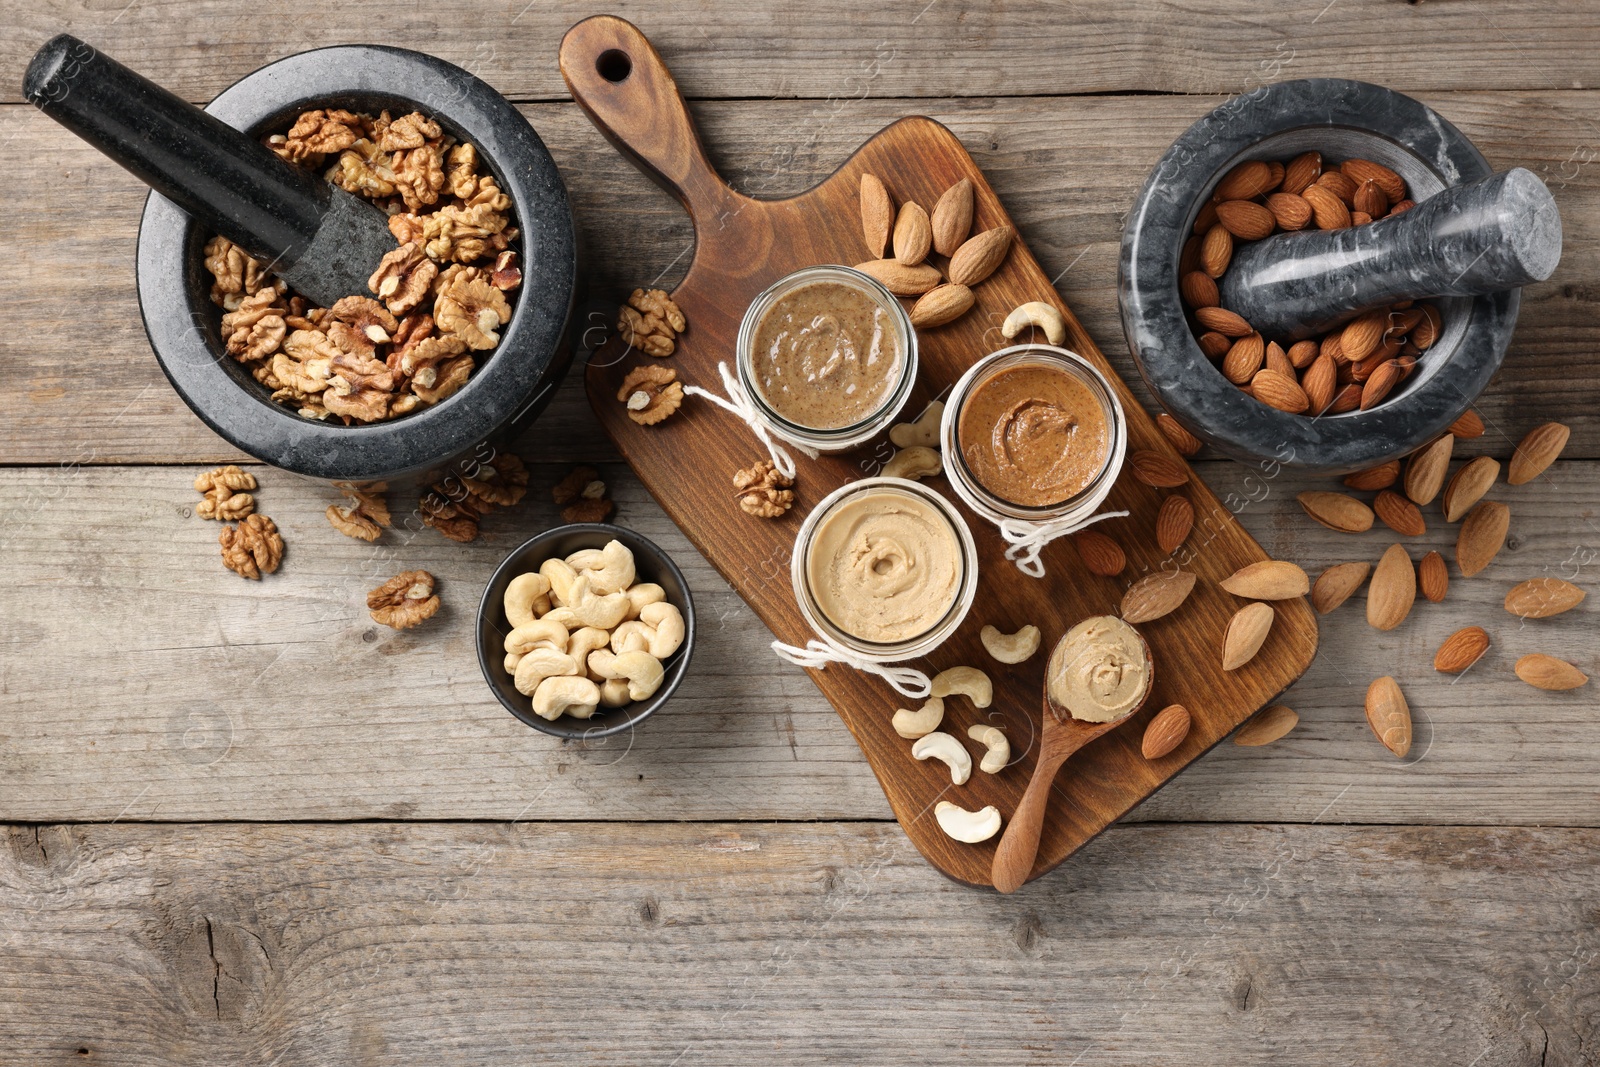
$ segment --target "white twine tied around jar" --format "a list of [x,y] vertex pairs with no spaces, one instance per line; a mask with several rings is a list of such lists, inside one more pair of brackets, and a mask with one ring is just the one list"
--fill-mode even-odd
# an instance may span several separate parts
[[802,648],[775,639],[770,646],[780,659],[803,667],[825,669],[828,663],[842,663],[885,679],[892,688],[907,698],[918,699],[929,696],[932,682],[926,674],[913,668],[892,666],[858,655],[830,642],[813,638]]
[[[702,397],[736,416],[747,425],[766,447],[775,469],[786,478],[792,479],[797,475],[794,460],[785,447],[775,441],[751,398],[726,363],[722,360],[717,367],[727,393],[727,398],[696,385],[684,386],[685,394]],[[817,459],[818,451],[802,445],[791,445],[809,458]]]
[[1130,511],[1103,512],[1082,520],[1062,520],[1041,524],[1014,519],[1004,519],[997,526],[1009,546],[1004,557],[1014,562],[1023,573],[1035,578],[1044,577],[1045,569],[1039,555],[1043,548],[1056,539],[1074,533],[1102,520],[1129,516]]

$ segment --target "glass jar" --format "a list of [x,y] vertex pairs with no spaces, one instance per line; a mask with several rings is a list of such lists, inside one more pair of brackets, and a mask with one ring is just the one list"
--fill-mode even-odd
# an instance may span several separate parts
[[[809,627],[826,642],[874,663],[892,663],[926,655],[943,643],[965,618],[975,598],[979,564],[975,543],[967,523],[951,502],[938,493],[915,481],[878,475],[852,482],[829,494],[812,509],[799,530],[791,560],[791,580],[799,609]],[[959,573],[955,595],[945,612],[924,630],[894,641],[876,642],[862,638],[836,624],[820,606],[811,580],[811,559],[820,527],[849,502],[874,494],[902,496],[931,507],[947,526],[957,546]]]
[[[977,513],[997,525],[1013,529],[1019,524],[1073,524],[1090,518],[1106,499],[1121,469],[1126,451],[1127,426],[1123,409],[1112,387],[1098,369],[1077,353],[1050,345],[1024,344],[997,351],[975,362],[954,386],[941,421],[941,445],[946,476],[959,497]],[[1103,414],[1108,433],[1103,461],[1098,472],[1080,490],[1064,500],[1041,506],[1030,506],[1003,499],[980,482],[968,461],[965,447],[981,443],[961,441],[960,427],[963,408],[979,387],[1003,372],[1025,367],[1038,367],[1067,373],[1086,386]]]
[[[916,378],[918,362],[916,333],[902,304],[877,281],[864,273],[842,266],[828,265],[804,268],[782,278],[754,299],[746,311],[737,336],[736,355],[738,379],[761,420],[777,438],[823,453],[841,453],[860,446],[887,429],[904,407]],[[848,426],[821,428],[801,424],[777,412],[759,385],[754,352],[756,336],[764,316],[782,298],[807,285],[826,281],[846,286],[865,295],[886,314],[894,337],[902,356],[880,404]]]

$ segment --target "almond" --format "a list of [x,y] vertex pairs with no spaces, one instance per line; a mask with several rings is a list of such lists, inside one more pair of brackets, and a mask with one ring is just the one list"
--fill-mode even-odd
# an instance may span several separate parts
[[1320,415],[1333,404],[1333,396],[1339,385],[1339,366],[1329,355],[1318,355],[1306,370],[1305,376],[1300,379],[1300,388],[1305,389],[1307,410],[1314,415]]
[[1084,530],[1073,535],[1072,540],[1077,551],[1084,564],[1092,573],[1105,577],[1112,577],[1121,573],[1126,565],[1126,554],[1115,541],[1103,533],[1093,530]]
[[1310,589],[1309,579],[1304,570],[1292,562],[1276,560],[1265,560],[1244,566],[1219,583],[1222,588],[1236,596],[1257,600],[1285,600],[1305,595]]
[[1267,161],[1270,172],[1269,183],[1263,192],[1269,193],[1277,189],[1281,184],[1286,172],[1285,165],[1276,161]]
[[1238,339],[1230,348],[1223,359],[1220,368],[1223,374],[1230,382],[1241,386],[1250,381],[1261,368],[1265,354],[1265,347],[1260,334],[1252,333]]
[[1292,414],[1304,413],[1312,404],[1307,393],[1291,375],[1287,375],[1269,368],[1257,372],[1251,380],[1253,394],[1257,400],[1271,407]]
[[1129,457],[1129,463],[1136,478],[1147,485],[1159,488],[1174,488],[1189,482],[1189,471],[1185,464],[1165,454],[1151,450],[1138,450]]
[[1415,206],[1415,202],[1410,199],[1405,199],[1393,205],[1389,212],[1389,217],[1402,214],[1406,211]]
[[1212,196],[1214,201],[1249,200],[1261,195],[1272,187],[1270,166],[1265,161],[1246,161],[1233,168],[1216,186]]
[[1436,343],[1442,331],[1442,323],[1440,315],[1436,308],[1431,305],[1422,305],[1424,317],[1411,332],[1411,341],[1420,350],[1426,350]]
[[1199,237],[1192,236],[1185,241],[1180,252],[1179,265],[1179,275],[1200,269],[1200,241]]
[[1459,630],[1448,636],[1438,649],[1434,658],[1434,669],[1440,673],[1458,674],[1464,672],[1481,658],[1490,645],[1490,639],[1483,627],[1471,626]]
[[1342,202],[1347,209],[1352,207],[1357,184],[1354,180],[1338,171],[1324,171],[1316,181],[1315,185],[1332,193]]
[[1518,445],[1510,462],[1507,483],[1514,486],[1523,484],[1535,478],[1552,464],[1563,450],[1570,436],[1570,428],[1558,422],[1546,422],[1536,427],[1527,434]]
[[919,298],[910,310],[909,319],[915,328],[932,328],[944,325],[958,318],[972,308],[976,299],[971,289],[965,285],[954,283],[946,283],[935,287]]
[[1121,611],[1124,621],[1135,625],[1155,620],[1173,612],[1188,598],[1197,578],[1192,572],[1176,570],[1155,572],[1139,580],[1126,591],[1121,603]]
[[1162,413],[1157,416],[1157,425],[1173,446],[1179,453],[1187,457],[1195,455],[1203,444],[1169,414]]
[[1485,431],[1485,426],[1481,417],[1473,410],[1469,409],[1448,426],[1447,432],[1460,439],[1467,439],[1481,437]]
[[1378,310],[1365,313],[1348,323],[1339,336],[1339,351],[1351,362],[1363,360],[1378,348],[1387,326],[1387,311]]
[[1314,221],[1320,230],[1333,230],[1346,228],[1351,224],[1347,207],[1335,194],[1322,186],[1313,183],[1300,194],[1312,208]]
[[1224,637],[1222,659],[1222,668],[1227,671],[1235,670],[1249,662],[1261,648],[1270,631],[1276,616],[1271,604],[1257,602],[1245,606],[1237,611],[1230,620]]
[[1371,569],[1370,564],[1363,562],[1350,562],[1331,566],[1322,572],[1313,586],[1311,592],[1312,604],[1319,613],[1327,614],[1343,604],[1365,581]]
[[908,201],[900,207],[893,230],[892,241],[895,260],[904,266],[910,267],[922,263],[931,248],[932,233],[930,220],[926,210],[916,203]]
[[1170,554],[1183,544],[1192,530],[1194,521],[1194,509],[1188,497],[1175,493],[1164,501],[1157,515],[1155,530],[1157,543],[1163,553]]
[[1283,737],[1297,726],[1299,719],[1297,713],[1282,705],[1272,705],[1259,712],[1239,729],[1233,739],[1236,746],[1257,747],[1269,744]]
[[1457,565],[1463,575],[1469,577],[1476,575],[1488,565],[1503,546],[1509,526],[1509,510],[1502,502],[1484,501],[1475,506],[1467,515],[1461,524],[1456,547]]
[[1217,203],[1218,222],[1237,239],[1249,241],[1259,240],[1271,234],[1276,224],[1273,214],[1266,207],[1249,200],[1228,200]]
[[1370,625],[1381,631],[1389,631],[1400,625],[1407,616],[1414,602],[1416,591],[1416,571],[1403,545],[1394,544],[1384,553],[1374,571],[1368,589],[1367,618]]
[[1308,491],[1298,494],[1297,499],[1308,516],[1328,528],[1339,532],[1360,533],[1370,529],[1374,520],[1374,513],[1368,506],[1357,499],[1346,494],[1323,491]]
[[1389,208],[1388,196],[1376,182],[1368,180],[1357,185],[1352,203],[1354,212],[1365,213],[1368,221],[1386,216]]
[[1346,476],[1343,480],[1343,484],[1353,489],[1368,491],[1385,489],[1393,485],[1398,479],[1400,471],[1399,460],[1391,460],[1384,463]]
[[1146,760],[1155,760],[1161,758],[1173,751],[1186,738],[1191,726],[1191,717],[1187,709],[1180,705],[1174,704],[1162,709],[1148,724],[1141,743],[1141,752]]
[[1232,235],[1221,224],[1214,224],[1204,231],[1200,252],[1200,268],[1214,279],[1220,277],[1226,270],[1231,260],[1233,245]]
[[1343,352],[1339,344],[1340,332],[1326,334],[1319,343],[1319,350],[1320,354],[1328,355],[1341,365],[1348,365],[1351,361]]
[[932,239],[933,248],[941,255],[952,256],[969,235],[974,215],[974,186],[968,178],[962,178],[946,190],[939,198],[931,215]]
[[1296,381],[1298,377],[1295,366],[1291,363],[1287,354],[1280,344],[1276,342],[1269,342],[1266,346],[1265,367]]
[[895,296],[918,296],[929,291],[940,283],[941,277],[937,268],[925,263],[914,266],[905,266],[895,259],[880,259],[856,265],[855,269],[867,274],[877,280]]
[[1504,604],[1507,611],[1522,618],[1544,619],[1570,610],[1583,601],[1586,594],[1582,589],[1567,581],[1551,577],[1542,577],[1525,581],[1512,588],[1505,597]]
[[1396,172],[1387,167],[1365,159],[1349,159],[1340,165],[1340,171],[1353,182],[1358,184],[1367,181],[1375,182],[1382,190],[1390,203],[1397,203],[1405,199],[1406,195],[1405,183]]
[[1447,594],[1449,582],[1447,565],[1438,551],[1434,550],[1428,552],[1419,563],[1417,568],[1419,589],[1430,602],[1441,602]]
[[1216,205],[1214,201],[1207,200],[1202,206],[1193,224],[1192,231],[1195,235],[1204,235],[1217,225]]
[[977,285],[989,277],[1004,261],[1010,249],[1014,234],[1009,226],[1000,226],[982,232],[966,240],[951,257],[948,269],[949,281],[970,286]]
[[1313,213],[1311,205],[1300,194],[1287,192],[1277,192],[1268,197],[1266,207],[1273,217],[1278,227],[1286,231],[1299,231],[1312,222]]
[[1371,216],[1364,212],[1353,209],[1350,213],[1351,222],[1352,226],[1363,226],[1368,224],[1373,221]]
[[1322,170],[1322,161],[1320,153],[1315,151],[1308,151],[1296,157],[1286,166],[1281,188],[1285,192],[1298,194],[1315,182]]
[[1192,308],[1213,307],[1217,306],[1220,298],[1215,280],[1202,271],[1197,270],[1184,274],[1180,279],[1180,293],[1185,303]]
[[1408,754],[1412,740],[1412,722],[1408,705],[1395,679],[1385,675],[1371,683],[1366,694],[1365,705],[1366,717],[1370,728],[1381,743],[1398,757],[1404,758]]
[[1215,360],[1226,354],[1233,341],[1223,334],[1213,331],[1208,331],[1201,334],[1197,341],[1204,354],[1210,359]]
[[1254,332],[1248,323],[1236,313],[1220,307],[1196,309],[1195,316],[1198,322],[1207,329],[1235,338],[1248,336]]
[[1350,383],[1342,386],[1336,394],[1332,403],[1327,410],[1327,414],[1339,414],[1356,410],[1360,407],[1363,396],[1362,386],[1354,383]]
[[1361,392],[1360,409],[1364,411],[1373,408],[1384,400],[1398,383],[1403,369],[1397,361],[1391,359],[1383,362],[1367,377]]
[[1302,340],[1291,345],[1287,353],[1291,364],[1294,368],[1303,370],[1311,366],[1319,354],[1319,344],[1313,340]]
[[1417,537],[1424,535],[1426,531],[1425,521],[1419,508],[1414,503],[1392,490],[1387,489],[1379,492],[1373,503],[1373,509],[1378,519],[1402,536]]
[[1524,655],[1516,663],[1514,669],[1518,677],[1526,683],[1540,689],[1550,691],[1565,691],[1580,687],[1587,683],[1589,677],[1571,663],[1540,653]]
[[1450,480],[1444,490],[1441,504],[1446,522],[1456,522],[1472,508],[1492,487],[1500,474],[1500,463],[1489,456],[1479,456],[1462,466]]
[[864,238],[869,252],[875,258],[880,259],[884,257],[887,250],[894,217],[892,202],[883,182],[873,174],[865,173],[860,178],[860,207]]
[[1455,440],[1454,436],[1447,433],[1410,455],[1407,461],[1403,484],[1406,496],[1419,505],[1428,505],[1439,494],[1447,472]]

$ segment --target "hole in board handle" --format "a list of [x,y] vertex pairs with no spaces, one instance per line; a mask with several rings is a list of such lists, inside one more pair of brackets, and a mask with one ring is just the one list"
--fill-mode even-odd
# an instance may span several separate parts
[[608,82],[617,83],[623,82],[630,76],[632,68],[632,58],[625,52],[618,49],[608,49],[598,56],[596,62],[596,72]]

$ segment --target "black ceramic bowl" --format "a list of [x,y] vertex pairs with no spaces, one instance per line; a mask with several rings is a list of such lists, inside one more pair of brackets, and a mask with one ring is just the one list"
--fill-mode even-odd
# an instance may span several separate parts
[[1178,260],[1195,218],[1220,178],[1239,163],[1250,159],[1283,160],[1310,149],[1320,149],[1328,159],[1368,158],[1399,172],[1415,200],[1492,173],[1483,156],[1459,130],[1420,102],[1373,84],[1339,79],[1307,79],[1277,83],[1227,101],[1186,131],[1159,161],[1128,216],[1121,248],[1119,295],[1124,331],[1141,375],[1162,407],[1197,437],[1233,458],[1342,474],[1400,457],[1434,438],[1471,405],[1502,362],[1517,317],[1520,290],[1435,300],[1446,328],[1413,375],[1391,398],[1370,410],[1313,418],[1285,413],[1258,402],[1228,381],[1201,351],[1187,323],[1179,291]]
[[228,124],[254,136],[286,128],[303,109],[335,106],[369,113],[421,111],[479,150],[480,160],[513,201],[513,224],[519,227],[524,278],[500,341],[461,390],[443,402],[386,422],[352,426],[304,419],[294,409],[275,403],[244,367],[226,355],[220,331],[221,312],[208,298],[210,280],[203,265],[203,246],[210,235],[168,199],[151,194],[140,227],[137,259],[138,291],[147,333],[163,370],[187,405],[226,441],[267,463],[316,478],[361,481],[422,475],[445,467],[490,437],[523,429],[551,398],[571,358],[566,333],[576,286],[575,228],[565,186],[544,144],[516,108],[491,87],[462,68],[419,52],[380,46],[339,46],[299,53],[261,68],[220,93],[205,110]]
[[[687,581],[670,557],[650,540],[630,530],[608,524],[570,524],[550,529],[524,542],[507,557],[489,580],[478,609],[477,642],[479,663],[486,682],[507,711],[532,728],[565,739],[603,738],[629,729],[653,714],[669,700],[687,671],[694,646],[696,627],[693,601]],[[583,548],[600,548],[613,538],[633,551],[638,581],[660,584],[668,602],[676,606],[684,618],[685,634],[681,647],[664,662],[665,676],[654,696],[616,709],[599,708],[589,720],[563,717],[551,722],[532,713],[530,698],[518,692],[504,666],[504,639],[510,628],[502,605],[506,588],[517,575],[538,569],[545,560],[569,555]]]

